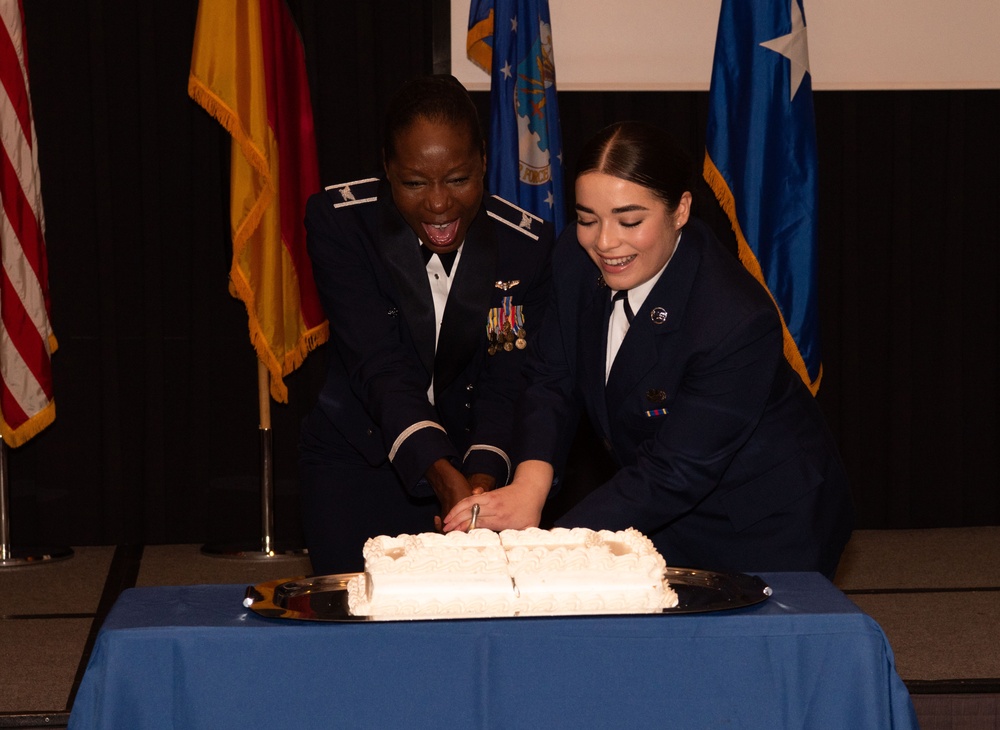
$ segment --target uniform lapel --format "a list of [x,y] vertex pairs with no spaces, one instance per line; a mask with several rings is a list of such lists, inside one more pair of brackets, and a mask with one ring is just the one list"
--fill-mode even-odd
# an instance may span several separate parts
[[433,299],[427,276],[425,263],[421,254],[417,236],[402,218],[391,201],[391,191],[387,183],[380,184],[379,199],[383,209],[379,220],[378,253],[386,266],[400,294],[401,312],[407,323],[420,359],[429,374],[433,373],[435,328]]
[[656,365],[657,353],[655,338],[661,330],[654,330],[654,326],[647,312],[662,281],[662,277],[640,309],[636,311],[634,318],[616,356],[607,380],[605,396],[609,417],[613,420],[625,397],[644,376]]
[[634,318],[618,352],[608,378],[606,390],[606,401],[611,421],[616,420],[616,413],[626,401],[627,396],[646,375],[658,365],[660,359],[666,355],[662,339],[679,328],[683,320],[684,309],[695,277],[700,259],[701,242],[694,232],[686,231],[675,254],[661,277],[643,303],[636,309]]
[[483,205],[469,229],[450,291],[439,337],[434,375],[435,389],[440,391],[451,383],[474,356],[477,349],[484,346],[487,316],[494,292],[493,284],[498,266],[499,248],[488,221],[486,210]]
[[[601,283],[596,284],[590,300],[585,303],[580,315],[579,344],[580,381],[582,392],[603,394],[605,387],[605,362],[606,358],[608,321],[610,314],[610,291],[595,271],[595,280]],[[594,398],[595,413],[601,433],[606,436],[610,435],[610,428],[607,405],[603,397]]]

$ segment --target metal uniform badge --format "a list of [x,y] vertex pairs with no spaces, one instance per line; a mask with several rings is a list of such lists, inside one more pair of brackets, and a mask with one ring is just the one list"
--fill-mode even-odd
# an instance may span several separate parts
[[[487,326],[488,354],[493,355],[502,350],[508,352],[526,347],[526,331],[524,327],[524,318],[522,305],[513,305],[511,295],[503,298],[502,306],[492,308],[489,313]],[[496,287],[506,290],[520,282],[497,282]]]
[[646,393],[646,397],[650,402],[657,403],[665,401],[667,396],[665,391],[661,389],[649,389]]

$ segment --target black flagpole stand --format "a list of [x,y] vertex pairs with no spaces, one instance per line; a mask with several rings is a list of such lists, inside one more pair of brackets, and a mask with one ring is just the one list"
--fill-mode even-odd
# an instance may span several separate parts
[[10,542],[9,519],[9,505],[7,451],[6,445],[0,436],[0,568],[41,565],[73,557],[73,550],[67,547],[12,550]]
[[274,495],[272,449],[272,433],[270,419],[269,373],[263,363],[258,358],[258,393],[260,420],[260,458],[261,540],[259,546],[233,544],[213,545],[205,544],[200,551],[207,556],[224,558],[248,560],[270,560],[300,557],[308,554],[304,548],[293,548],[289,546],[279,546],[274,539]]

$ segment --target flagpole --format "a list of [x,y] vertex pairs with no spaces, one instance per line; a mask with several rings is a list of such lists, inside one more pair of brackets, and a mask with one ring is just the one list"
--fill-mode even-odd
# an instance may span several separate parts
[[260,483],[261,539],[259,545],[254,547],[234,545],[204,545],[201,550],[203,554],[213,557],[253,560],[268,560],[300,557],[308,553],[304,548],[277,548],[274,536],[274,490],[272,448],[272,436],[270,406],[270,374],[263,362],[258,357],[257,362],[260,447]]
[[50,549],[22,550],[13,551],[10,543],[9,514],[7,448],[5,443],[0,436],[0,568],[39,565],[69,558],[73,556],[73,550],[65,547]]
[[274,494],[273,485],[272,436],[270,410],[269,374],[262,361],[258,359],[258,403],[259,409],[261,500],[261,552],[273,556],[273,533],[274,527],[273,508]]

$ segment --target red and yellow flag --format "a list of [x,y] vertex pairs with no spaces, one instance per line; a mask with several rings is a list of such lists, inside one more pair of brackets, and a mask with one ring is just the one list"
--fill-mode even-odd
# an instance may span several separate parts
[[305,245],[304,212],[307,197],[320,188],[312,112],[301,40],[284,0],[200,0],[187,93],[219,122],[232,137],[230,211],[233,257],[230,273],[230,292],[244,302],[248,311],[250,336],[258,356],[270,373],[270,395],[281,403],[289,399],[283,378],[301,364],[308,353],[328,339],[329,328],[318,298]]
[[54,421],[55,415],[51,366],[51,355],[58,347],[51,327],[43,212],[38,164],[38,150],[29,91],[27,53],[21,0],[0,0],[0,251],[3,255],[0,276],[0,434],[9,446],[20,446]]

